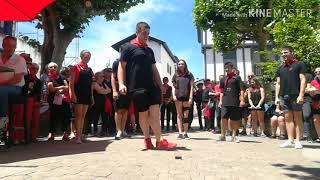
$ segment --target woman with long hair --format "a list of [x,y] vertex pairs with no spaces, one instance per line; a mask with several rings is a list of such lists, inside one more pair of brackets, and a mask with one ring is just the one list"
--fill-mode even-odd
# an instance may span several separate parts
[[175,102],[176,109],[178,117],[178,126],[179,134],[177,138],[180,139],[190,139],[187,134],[189,121],[188,120],[189,109],[193,109],[191,107],[193,99],[193,90],[194,78],[191,72],[189,72],[186,62],[186,61],[182,59],[178,61],[177,66],[177,70],[173,77],[172,81],[174,86],[173,91],[173,99]]
[[248,97],[250,106],[249,109],[251,109],[251,115],[253,130],[254,132],[254,136],[257,136],[258,121],[260,126],[261,132],[261,137],[266,137],[266,135],[264,133],[265,128],[264,119],[264,108],[265,94],[264,89],[258,79],[254,78],[250,80],[250,86],[248,91]]
[[71,70],[70,87],[70,96],[73,103],[75,104],[74,109],[75,113],[76,133],[76,143],[81,144],[84,139],[83,135],[82,135],[84,123],[84,121],[89,105],[95,104],[94,103],[94,101],[92,92],[93,72],[89,66],[88,68],[88,61],[89,63],[91,57],[91,53],[87,50],[82,50],[80,54],[81,62],[73,66]]

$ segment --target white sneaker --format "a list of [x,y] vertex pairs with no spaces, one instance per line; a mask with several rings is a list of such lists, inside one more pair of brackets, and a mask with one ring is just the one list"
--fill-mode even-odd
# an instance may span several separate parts
[[299,142],[301,141],[295,141],[295,149],[302,149],[303,147],[301,143]]
[[280,148],[287,148],[295,146],[294,145],[293,141],[289,140],[285,141],[282,145],[281,143]]
[[233,137],[232,137],[231,141],[236,143],[240,143],[240,139],[236,136],[235,136]]

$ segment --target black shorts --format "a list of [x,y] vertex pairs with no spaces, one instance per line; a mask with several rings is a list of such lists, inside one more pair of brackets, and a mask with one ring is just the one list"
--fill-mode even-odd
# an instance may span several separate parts
[[242,107],[240,108],[241,110],[241,116],[242,118],[246,118],[250,115],[250,111],[249,111],[248,107]]
[[179,101],[182,102],[188,102],[189,101],[189,97],[180,97],[176,99]]
[[155,87],[151,90],[141,89],[137,89],[130,93],[130,95],[136,109],[136,111],[141,112],[147,111],[151,105],[156,105],[156,104],[160,105],[161,103],[161,92],[159,88]]
[[80,96],[76,95],[77,97],[77,102],[74,104],[76,104],[91,105],[92,103],[91,96],[83,97],[85,96]]
[[280,105],[282,108],[282,109],[284,112],[289,111],[302,111],[302,108],[303,104],[298,104],[297,101],[297,96],[286,96],[284,97],[280,97]]
[[240,107],[226,106],[222,106],[221,109],[221,117],[225,119],[229,119],[234,121],[238,121],[241,120],[241,109]]
[[314,114],[318,114],[316,115],[320,114],[320,109],[312,109],[312,113]]
[[115,111],[122,109],[128,110],[129,108],[130,103],[130,99],[128,95],[120,95],[118,99],[113,102],[113,104]]

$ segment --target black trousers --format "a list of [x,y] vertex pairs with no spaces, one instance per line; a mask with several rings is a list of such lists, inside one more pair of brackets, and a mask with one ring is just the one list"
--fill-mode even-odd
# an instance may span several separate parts
[[172,107],[171,108],[172,104],[173,103],[169,103],[167,104],[162,104],[160,109],[161,115],[161,129],[163,130],[165,125],[164,120],[165,114],[166,116],[166,122],[167,130],[169,130],[170,124],[170,118]]
[[[95,105],[91,107],[88,113],[89,114],[88,118],[88,122],[86,126],[88,134],[91,130],[91,124],[93,124],[93,130],[95,131],[91,132],[94,134],[98,132],[98,122],[101,115],[102,125],[107,123],[107,119],[105,111],[104,104],[95,104]],[[101,129],[103,130],[101,131],[106,132],[106,127]]]
[[175,104],[174,104],[170,107],[172,108],[171,113],[172,111],[172,129],[174,129],[175,131],[177,124],[177,113]]
[[69,103],[63,102],[62,105],[49,104],[50,112],[50,119],[49,132],[51,133],[55,133],[56,131],[57,124],[60,124],[62,132],[64,132],[68,130],[70,125],[70,108]]
[[193,114],[194,106],[194,102],[192,102],[192,104],[189,109],[188,116],[188,124],[189,128],[190,128],[193,121],[194,112]]
[[200,129],[203,129],[202,116],[202,107],[201,103],[196,103],[197,112],[198,116],[199,124]]
[[220,131],[221,127],[221,107],[220,109],[217,105],[215,111],[215,112],[217,123],[217,129],[219,129]]

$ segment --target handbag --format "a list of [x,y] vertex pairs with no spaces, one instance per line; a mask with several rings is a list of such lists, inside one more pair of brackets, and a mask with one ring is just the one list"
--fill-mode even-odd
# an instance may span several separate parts
[[53,104],[58,105],[62,105],[62,102],[64,98],[64,95],[62,94],[55,94],[53,102]]

